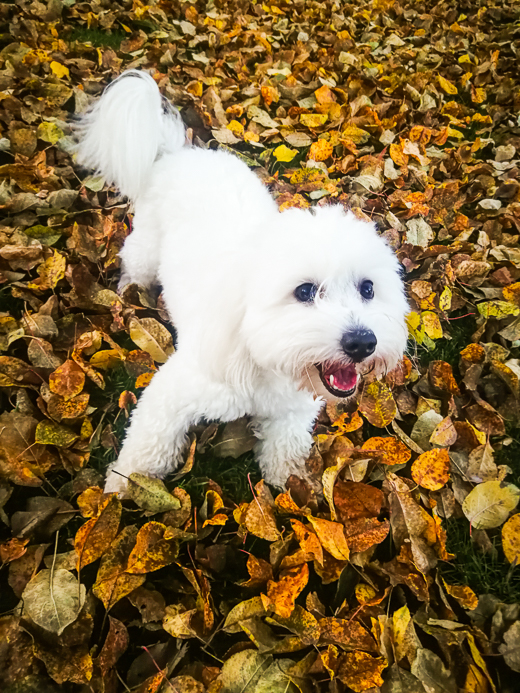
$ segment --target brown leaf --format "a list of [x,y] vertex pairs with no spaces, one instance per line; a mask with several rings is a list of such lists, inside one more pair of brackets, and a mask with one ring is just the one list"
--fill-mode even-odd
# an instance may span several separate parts
[[128,647],[129,641],[129,637],[127,629],[123,623],[109,615],[109,630],[100,653],[94,661],[95,666],[99,669],[102,678],[105,678],[110,670],[114,667],[118,660]]
[[377,517],[380,513],[382,508],[385,504],[384,493],[374,486],[357,482],[345,481],[338,480],[334,490],[334,502],[337,509],[339,519],[346,525],[349,521],[361,518],[366,518]]
[[376,642],[371,634],[362,624],[355,620],[349,620],[338,618],[329,617],[320,619],[319,623],[320,627],[320,644],[326,644],[330,643],[341,646],[344,649],[352,651],[363,650],[370,652],[377,652]]
[[267,582],[273,580],[273,573],[272,566],[266,561],[260,558],[255,557],[253,554],[249,554],[247,562],[247,569],[250,576],[249,580],[242,582],[240,586],[248,588],[255,588],[263,585]]
[[71,399],[82,392],[85,381],[85,375],[83,371],[72,359],[68,359],[49,376],[49,387],[52,392],[63,397],[66,401]]

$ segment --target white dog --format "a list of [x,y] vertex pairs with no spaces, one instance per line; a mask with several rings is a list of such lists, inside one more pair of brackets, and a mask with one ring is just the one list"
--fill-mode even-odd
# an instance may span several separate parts
[[337,205],[313,210],[290,209],[281,214],[267,189],[240,159],[228,153],[185,146],[185,132],[179,113],[163,99],[151,75],[131,69],[114,81],[81,123],[78,162],[97,171],[135,203],[134,227],[121,252],[122,268],[120,288],[133,281],[147,287],[158,281],[163,287],[165,303],[178,334],[177,352],[163,365],[143,393],[136,407],[120,455],[107,479],[105,491],[124,491],[128,474],[138,472],[163,477],[179,463],[190,426],[201,419],[227,421],[249,414],[259,441],[256,452],[262,474],[268,483],[282,488],[290,474],[305,476],[305,462],[311,449],[313,424],[325,399],[354,397],[362,374],[372,369],[380,375],[396,366],[408,341],[405,317],[408,310],[397,260],[372,224],[360,221]]

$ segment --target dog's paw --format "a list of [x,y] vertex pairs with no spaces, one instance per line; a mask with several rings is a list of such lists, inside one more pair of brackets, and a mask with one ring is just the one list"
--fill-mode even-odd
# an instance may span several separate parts
[[109,472],[106,478],[104,490],[104,493],[118,493],[119,497],[124,497],[126,493],[127,489],[128,482],[127,478],[115,472]]

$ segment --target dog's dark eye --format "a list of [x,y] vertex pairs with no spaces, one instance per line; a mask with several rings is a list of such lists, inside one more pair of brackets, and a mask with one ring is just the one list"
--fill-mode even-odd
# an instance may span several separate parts
[[313,302],[317,294],[318,288],[315,284],[311,283],[304,283],[296,288],[294,291],[294,295],[296,299],[300,302],[305,303],[309,303]]
[[366,280],[361,283],[359,290],[362,297],[368,300],[372,299],[374,297],[373,282],[369,280]]

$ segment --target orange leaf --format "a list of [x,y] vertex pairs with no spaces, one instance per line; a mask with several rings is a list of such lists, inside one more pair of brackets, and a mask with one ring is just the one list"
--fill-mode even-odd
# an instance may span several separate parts
[[319,139],[311,145],[308,155],[308,158],[315,161],[324,161],[333,155],[333,148],[332,144],[328,141],[324,139]]
[[85,373],[72,359],[68,359],[49,376],[49,387],[52,392],[63,397],[66,401],[80,394],[83,389],[85,381]]
[[502,529],[502,544],[505,556],[510,563],[517,565],[520,563],[520,514],[515,514],[505,523]]
[[308,560],[316,560],[323,565],[323,550],[319,540],[316,534],[308,529],[304,524],[297,520],[291,520],[291,525],[302,550],[309,557]]
[[467,586],[461,585],[448,585],[443,579],[443,583],[447,593],[455,599],[464,609],[473,610],[478,606],[478,598],[474,591]]
[[[264,608],[271,608],[278,615],[285,618],[289,618],[294,609],[295,604],[295,600],[307,584],[309,575],[309,570],[306,562],[298,566],[282,572],[278,582],[272,581],[268,581],[267,598],[263,594]],[[267,606],[264,602],[267,601]]]
[[365,551],[373,546],[382,543],[387,536],[390,528],[388,520],[380,521],[375,517],[370,518],[362,518],[352,521],[345,525],[345,533],[350,551],[355,553]]
[[333,422],[333,426],[339,428],[337,429],[343,433],[348,433],[357,430],[363,426],[363,421],[357,410],[352,414],[344,413],[337,419]]
[[350,555],[349,549],[345,535],[344,528],[342,524],[319,518],[309,516],[309,520],[315,530],[318,537],[322,545],[332,556],[338,560],[348,560]]
[[374,639],[366,628],[356,621],[332,617],[327,617],[319,620],[320,630],[320,644],[326,644],[331,643],[345,647],[345,649],[359,649],[377,652],[377,647]]
[[432,386],[439,389],[439,390],[446,391],[454,395],[460,395],[460,391],[454,377],[451,365],[443,361],[434,361],[430,363],[428,375]]
[[341,658],[337,674],[338,679],[344,683],[357,693],[359,693],[368,689],[382,686],[383,680],[381,675],[383,670],[388,666],[387,660],[383,657],[373,657],[365,652],[357,651],[344,654]]
[[117,534],[120,521],[122,506],[116,494],[111,494],[100,502],[97,515],[89,520],[77,531],[74,542],[74,547],[77,554],[77,571],[95,561],[103,555]]
[[404,464],[411,458],[411,451],[398,439],[392,436],[386,437],[372,437],[363,444],[362,449],[368,452],[375,452],[380,453],[377,460],[383,464],[389,465]]
[[385,503],[385,498],[383,492],[375,487],[363,483],[338,480],[334,490],[334,502],[340,521],[344,523],[361,518],[377,517]]

